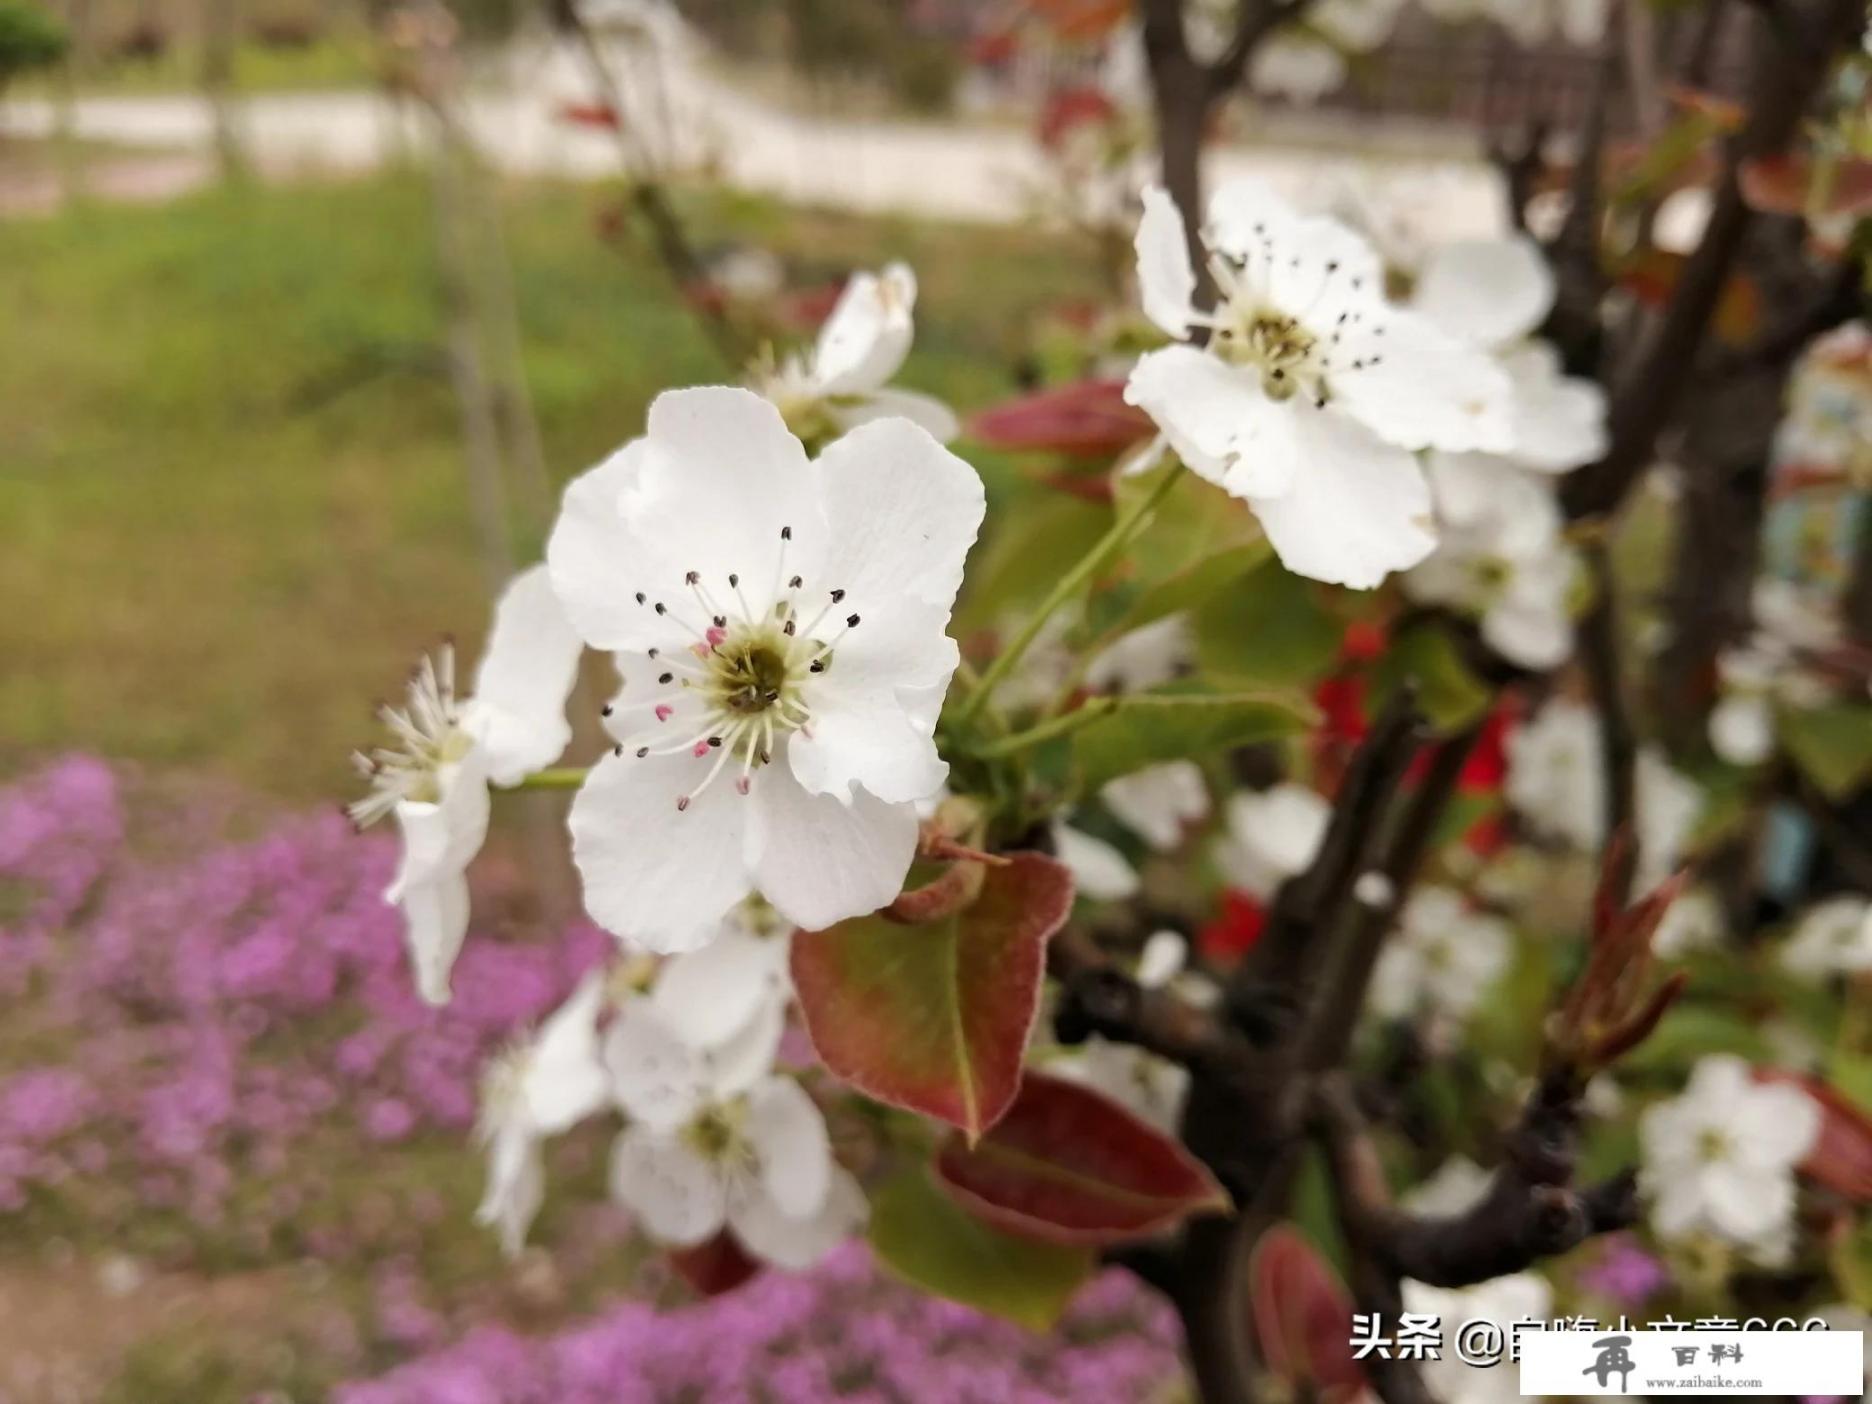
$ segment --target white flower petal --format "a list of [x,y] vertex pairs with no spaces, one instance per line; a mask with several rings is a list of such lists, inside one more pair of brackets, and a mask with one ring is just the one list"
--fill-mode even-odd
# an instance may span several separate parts
[[760,1183],[767,1196],[788,1217],[799,1218],[816,1212],[824,1202],[829,1188],[832,1166],[830,1141],[823,1114],[808,1093],[793,1078],[773,1077],[762,1082],[749,1091],[746,1134],[758,1158]]
[[1180,339],[1187,335],[1194,310],[1195,275],[1190,261],[1185,222],[1173,198],[1162,186],[1150,185],[1142,191],[1143,212],[1135,238],[1140,297],[1146,317],[1173,338]]
[[783,916],[805,930],[821,930],[849,917],[867,914],[890,902],[901,890],[915,851],[918,825],[913,804],[889,804],[859,790],[847,804],[832,796],[813,796],[802,788],[785,763],[766,766],[754,782],[756,880],[760,891]]
[[1220,186],[1210,200],[1204,238],[1208,246],[1246,264],[1275,309],[1311,328],[1333,329],[1342,310],[1371,315],[1383,311],[1383,271],[1375,252],[1363,238],[1338,220],[1323,216],[1298,214],[1264,183],[1253,179],[1237,179]]
[[1135,895],[1139,888],[1138,875],[1119,850],[1101,839],[1056,821],[1051,830],[1054,854],[1072,873],[1077,894],[1097,900],[1123,900]]
[[709,1082],[716,1100],[723,1100],[747,1091],[772,1073],[786,1026],[786,1001],[776,996],[756,1006],[752,1016],[727,1039],[705,1051]]
[[446,1005],[451,997],[450,974],[465,939],[470,907],[469,894],[465,876],[458,872],[403,885],[398,899],[406,925],[406,939],[418,992],[426,1003],[436,1006]]
[[603,1058],[613,1093],[625,1114],[633,1121],[659,1133],[668,1133],[690,1120],[710,1101],[714,1091],[707,1057],[645,999],[629,999],[623,1004],[603,1037]]
[[827,406],[828,411],[844,431],[882,419],[901,418],[915,424],[940,443],[949,443],[961,434],[961,423],[954,410],[945,402],[929,394],[895,387],[883,387],[853,401],[838,400]]
[[814,576],[825,535],[818,482],[799,440],[789,432],[777,407],[747,389],[717,386],[669,391],[658,396],[649,409],[643,463],[623,508],[627,540],[612,542],[612,550],[632,556],[625,562],[628,587],[620,590],[628,606],[639,589],[697,623],[703,614],[685,588],[685,575],[695,571],[708,589],[726,594],[729,574],[763,584],[778,575],[783,554],[788,572]]
[[609,755],[598,761],[573,800],[569,821],[574,859],[582,878],[586,909],[602,927],[656,952],[668,953],[697,948],[713,938],[727,912],[752,890],[746,852],[750,831],[748,799],[720,777],[680,812],[676,804],[703,780],[712,761],[682,753],[664,756]]
[[604,649],[638,651],[670,640],[671,626],[634,601],[642,573],[628,543],[623,510],[649,452],[643,439],[632,441],[566,486],[558,519],[548,542],[546,556],[553,589],[577,633],[591,646]]
[[915,275],[907,265],[892,264],[879,275],[864,270],[852,276],[819,333],[812,364],[813,379],[823,394],[864,394],[881,388],[897,373],[909,351],[914,335],[913,314],[917,291]]
[[814,1212],[799,1218],[785,1215],[770,1197],[757,1191],[739,1193],[730,1207],[732,1229],[745,1248],[756,1256],[783,1269],[799,1271],[813,1266],[839,1245],[860,1231],[869,1213],[862,1188],[851,1174],[835,1165],[823,1203]]
[[640,1218],[646,1231],[658,1241],[675,1246],[692,1246],[706,1241],[722,1228],[726,1220],[725,1184],[717,1169],[676,1138],[660,1136],[643,1126],[626,1127],[615,1144],[610,1169],[612,1197]]
[[1168,851],[1180,845],[1186,824],[1199,821],[1209,813],[1209,798],[1200,767],[1190,761],[1173,761],[1147,768],[1109,782],[1100,789],[1100,798],[1114,816],[1159,851]]
[[489,1141],[489,1179],[475,1216],[477,1223],[496,1229],[503,1253],[511,1259],[519,1254],[544,1198],[544,1169],[537,1140],[520,1127],[505,1127]]
[[445,1005],[450,997],[450,972],[465,939],[470,907],[465,871],[485,840],[490,808],[484,772],[477,753],[472,750],[464,761],[445,768],[439,778],[442,793],[438,803],[400,801],[395,810],[403,838],[402,860],[384,898],[403,909],[406,938],[420,996],[431,1005]]
[[1236,496],[1276,495],[1288,491],[1303,462],[1296,435],[1294,402],[1271,401],[1254,377],[1190,346],[1173,346],[1145,354],[1133,369],[1125,390],[1126,401],[1145,410],[1159,426],[1167,440],[1191,470]]
[[611,1080],[600,1052],[597,1021],[606,997],[605,973],[601,968],[586,975],[565,1003],[544,1022],[527,1053],[519,1086],[530,1124],[540,1134],[558,1134],[603,1107],[611,1092]]
[[862,614],[905,594],[947,612],[962,580],[964,560],[977,535],[985,512],[985,495],[978,473],[922,429],[905,419],[884,419],[858,427],[826,448],[813,466],[820,485],[829,537],[820,579],[808,579],[807,589],[843,589],[850,608]]
[[[920,645],[940,659],[943,688],[959,656],[952,639],[915,624],[892,630],[889,616],[904,620],[929,610],[906,600],[877,621],[880,627],[861,641],[870,652],[843,644],[812,699],[813,723],[789,740],[786,763],[807,793],[848,798],[859,785],[877,799],[900,803],[920,801],[937,791],[947,778],[948,766],[939,756],[931,733],[907,707],[892,679],[903,677],[902,660],[886,657],[886,652]],[[912,676],[904,680],[914,695],[928,696]]]
[[1767,698],[1759,694],[1735,693],[1723,698],[1711,712],[1708,722],[1708,732],[1712,749],[1725,761],[1736,766],[1755,766],[1765,761],[1773,754],[1776,740],[1773,711]]
[[1455,452],[1478,451],[1505,453],[1513,446],[1512,387],[1506,374],[1488,354],[1440,331],[1430,320],[1406,311],[1392,311],[1361,324],[1336,348],[1328,384],[1334,405],[1389,443],[1410,450],[1437,448]]
[[1140,955],[1135,979],[1139,985],[1148,989],[1164,988],[1185,968],[1188,951],[1187,942],[1180,934],[1172,930],[1163,930],[1154,933],[1148,938]]
[[1819,1104],[1798,1086],[1787,1083],[1755,1084],[1750,1088],[1745,1105],[1745,1124],[1738,1127],[1738,1161],[1757,1169],[1784,1172],[1799,1164],[1813,1148],[1822,1128],[1823,1115]]
[[1501,355],[1499,363],[1509,378],[1511,390],[1512,456],[1522,465],[1546,473],[1562,473],[1602,458],[1609,446],[1608,407],[1604,390],[1593,381],[1564,376],[1557,353],[1545,342],[1530,342]]
[[576,678],[582,646],[553,590],[548,567],[542,564],[514,575],[496,605],[490,634],[477,668],[473,693],[464,722],[486,757],[490,781],[507,787],[553,762],[565,749],[572,731],[564,716],[566,699]]
[[787,936],[757,936],[732,919],[714,940],[697,950],[672,957],[659,971],[650,995],[655,1006],[691,1043],[703,1048],[717,1047],[748,1026],[765,1004],[783,997],[787,987]]
[[1785,1176],[1765,1177],[1726,1161],[1706,1166],[1699,1176],[1705,1208],[1712,1228],[1731,1241],[1744,1244],[1767,1238],[1790,1217],[1794,1206],[1794,1189],[1791,1179]]
[[1282,563],[1292,572],[1317,580],[1362,589],[1374,588],[1393,572],[1405,570],[1423,560],[1437,543],[1430,529],[1432,503],[1424,475],[1413,455],[1380,441],[1359,424],[1336,413],[1303,407],[1294,415],[1304,464],[1284,496],[1248,499]]
[[1288,879],[1310,866],[1326,833],[1333,812],[1327,799],[1303,785],[1285,782],[1260,792],[1242,791],[1230,797],[1227,814],[1228,836],[1217,846],[1217,860],[1229,882],[1263,901]]
[[1411,295],[1411,306],[1449,335],[1483,348],[1496,348],[1533,333],[1550,311],[1555,295],[1554,275],[1539,247],[1524,235],[1503,238],[1454,241],[1432,249]]

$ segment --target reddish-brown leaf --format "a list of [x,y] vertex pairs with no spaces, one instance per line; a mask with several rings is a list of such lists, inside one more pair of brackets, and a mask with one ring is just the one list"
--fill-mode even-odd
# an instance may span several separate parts
[[1051,452],[1078,458],[1111,458],[1154,433],[1153,423],[1142,411],[1124,402],[1124,381],[1093,378],[1026,395],[977,414],[969,424],[970,437],[993,447],[1016,451]]
[[761,1263],[748,1253],[730,1233],[723,1231],[705,1242],[690,1248],[671,1249],[667,1256],[672,1267],[694,1291],[703,1296],[719,1296],[742,1286],[761,1271]]
[[835,1075],[877,1100],[941,1119],[975,1138],[1000,1118],[1016,1095],[1025,1045],[1039,1004],[1046,942],[1064,922],[1072,903],[1072,878],[1065,866],[1039,853],[1021,852],[1005,865],[986,867],[975,902],[922,925],[905,926],[877,914],[795,937],[791,969],[808,1032],[823,1063]]
[[1356,1399],[1367,1384],[1351,1352],[1353,1305],[1349,1294],[1333,1269],[1294,1225],[1282,1221],[1270,1227],[1258,1239],[1250,1259],[1248,1300],[1251,1324],[1269,1370],[1307,1397],[1316,1397],[1324,1403]]
[[1765,212],[1789,215],[1813,214],[1855,219],[1872,211],[1872,160],[1852,158],[1822,163],[1807,153],[1785,153],[1743,163],[1739,175],[1742,193],[1750,205]]
[[950,1136],[937,1153],[936,1178],[962,1206],[1000,1229],[1049,1242],[1100,1246],[1148,1236],[1195,1214],[1227,1211],[1229,1199],[1209,1171],[1182,1146],[1108,1098],[1077,1083],[1030,1071],[1007,1114],[972,1147],[961,1136]]
[[[1619,282],[1639,300],[1649,306],[1662,307],[1671,300],[1687,260],[1684,255],[1652,249],[1630,260],[1620,275]],[[1761,295],[1756,283],[1745,277],[1737,276],[1729,279],[1720,294],[1713,325],[1719,340],[1732,345],[1748,342],[1760,326],[1762,314]]]
[[1818,1078],[1782,1069],[1759,1068],[1755,1073],[1758,1080],[1788,1082],[1800,1087],[1822,1108],[1822,1125],[1813,1147],[1798,1168],[1801,1173],[1814,1181],[1858,1203],[1872,1202],[1872,1117],[1843,1094]]

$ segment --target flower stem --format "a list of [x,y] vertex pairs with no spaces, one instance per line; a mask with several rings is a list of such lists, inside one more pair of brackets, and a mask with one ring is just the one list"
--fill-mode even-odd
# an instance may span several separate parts
[[1113,523],[1112,527],[1059,581],[1003,651],[997,655],[981,676],[980,684],[964,704],[957,718],[964,726],[973,720],[997,686],[1019,661],[1041,631],[1047,620],[1140,532],[1156,508],[1183,473],[1182,463],[1173,463],[1162,478],[1136,506]]
[[1116,697],[1098,697],[1090,699],[1077,709],[1055,716],[1028,729],[974,748],[974,754],[982,759],[994,758],[1015,753],[1071,733],[1110,714],[1121,700]]
[[584,767],[557,767],[543,770],[526,777],[512,788],[516,790],[561,790],[578,789],[583,783],[589,771]]

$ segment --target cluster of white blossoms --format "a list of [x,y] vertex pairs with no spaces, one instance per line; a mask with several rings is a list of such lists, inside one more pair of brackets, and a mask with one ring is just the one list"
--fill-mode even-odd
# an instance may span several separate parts
[[1776,742],[1778,709],[1804,710],[1825,704],[1833,695],[1833,688],[1809,666],[1812,658],[1838,646],[1842,632],[1837,617],[1811,606],[1789,582],[1766,578],[1757,582],[1751,598],[1754,627],[1746,642],[1724,651],[1718,661],[1722,696],[1707,720],[1711,748],[1725,761],[1738,766],[1756,766],[1773,756]]
[[782,1267],[807,1267],[856,1230],[866,1216],[865,1200],[855,1180],[833,1160],[823,1114],[798,1081],[775,1068],[789,998],[787,927],[750,907],[726,920],[710,945],[656,964],[643,957],[623,957],[612,970],[592,972],[536,1033],[494,1062],[485,1082],[481,1134],[489,1149],[489,1178],[479,1217],[496,1229],[508,1253],[518,1252],[544,1197],[543,1141],[596,1114],[621,1114],[625,1121],[612,1153],[612,1192],[654,1239],[674,1247],[696,1246],[728,1229],[745,1249]]
[[1556,476],[1599,459],[1606,452],[1606,399],[1597,383],[1565,375],[1553,346],[1535,336],[1557,296],[1554,277],[1545,257],[1532,240],[1519,236],[1506,239],[1463,241],[1432,249],[1417,277],[1409,304],[1449,334],[1493,356],[1509,379],[1512,444],[1500,454],[1431,452],[1426,460],[1439,522],[1439,548],[1404,577],[1404,588],[1414,599],[1446,606],[1478,619],[1483,638],[1503,657],[1528,668],[1556,667],[1572,650],[1578,555],[1565,539]]
[[1321,581],[1368,589],[1423,560],[1436,545],[1431,494],[1416,454],[1422,450],[1507,453],[1514,447],[1510,379],[1489,354],[1444,332],[1425,316],[1386,300],[1384,268],[1366,242],[1331,218],[1297,214],[1256,181],[1235,181],[1215,192],[1201,236],[1220,301],[1213,311],[1199,310],[1183,218],[1166,191],[1147,189],[1136,241],[1140,289],[1145,314],[1173,339],[1206,332],[1205,345],[1177,344],[1145,354],[1131,373],[1125,398],[1147,411],[1188,468],[1248,503],[1287,568]]
[[[1584,851],[1596,850],[1605,836],[1607,795],[1601,724],[1596,710],[1568,698],[1550,700],[1532,720],[1514,729],[1507,742],[1508,768],[1504,791],[1509,803],[1536,832]],[[1637,890],[1648,891],[1675,871],[1705,806],[1702,788],[1672,768],[1659,752],[1647,747],[1639,752],[1635,773],[1634,826],[1638,849]]]
[[1791,1083],[1755,1081],[1744,1059],[1715,1053],[1699,1061],[1682,1095],[1647,1108],[1638,1122],[1642,1155],[1641,1187],[1650,1201],[1650,1223],[1661,1239],[1680,1240],[1699,1234],[1733,1246],[1752,1260],[1771,1266],[1785,1262],[1791,1246],[1796,1198],[1795,1170],[1819,1136],[1822,1112],[1812,1098]]
[[1446,887],[1428,886],[1415,890],[1404,904],[1397,927],[1383,948],[1372,978],[1371,1008],[1390,1019],[1424,1016],[1448,1026],[1466,1020],[1507,970],[1513,959],[1514,943],[1511,927],[1501,918],[1472,908],[1460,893]]
[[[914,278],[895,268],[853,279],[811,355],[766,383],[771,399],[732,386],[670,391],[651,405],[644,433],[568,486],[543,564],[518,575],[500,599],[470,698],[456,699],[451,649],[417,671],[406,708],[383,710],[394,744],[360,760],[371,790],[351,811],[359,825],[395,813],[405,849],[389,899],[403,908],[418,988],[441,1004],[469,920],[465,869],[487,836],[490,785],[513,786],[553,764],[571,739],[564,709],[587,647],[609,655],[623,684],[603,713],[615,747],[583,777],[568,824],[589,914],[620,938],[624,953],[489,1069],[481,1118],[490,1174],[481,1216],[517,1252],[544,1196],[542,1141],[596,1114],[622,1114],[612,1191],[662,1243],[696,1245],[727,1229],[748,1250],[783,1266],[805,1266],[852,1232],[866,1214],[857,1182],[834,1162],[823,1117],[800,1083],[775,1068],[790,999],[789,934],[876,911],[900,892],[916,850],[920,814],[942,791],[947,772],[932,734],[959,653],[946,628],[985,506],[981,480],[931,433],[955,427],[935,403],[884,388],[908,350]],[[1153,829],[1148,781],[1117,793]],[[824,447],[811,458],[787,418]]]
[[1806,911],[1797,923],[1791,937],[1780,949],[1780,962],[1785,969],[1802,978],[1817,981],[1840,975],[1860,975],[1872,971],[1872,902],[1861,896],[1844,895],[1824,900]]
[[[1114,818],[1156,852],[1170,852],[1180,846],[1190,827],[1203,821],[1210,812],[1210,798],[1200,767],[1190,760],[1165,762],[1107,782],[1099,791],[1099,799]],[[1073,872],[1076,891],[1097,900],[1122,900],[1137,894],[1141,879],[1122,851],[1114,845],[1058,819],[1051,826],[1055,855]]]

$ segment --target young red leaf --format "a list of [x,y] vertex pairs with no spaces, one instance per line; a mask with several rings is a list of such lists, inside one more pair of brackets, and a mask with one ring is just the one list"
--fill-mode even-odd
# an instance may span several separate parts
[[761,1263],[747,1253],[733,1236],[725,1231],[692,1248],[671,1249],[667,1256],[672,1267],[694,1291],[703,1296],[718,1296],[737,1289],[760,1272]]
[[1194,1214],[1227,1211],[1229,1198],[1206,1168],[1184,1148],[1108,1098],[1077,1083],[1030,1071],[1008,1113],[974,1146],[952,1135],[939,1150],[935,1168],[938,1180],[966,1209],[999,1228],[1047,1242],[1104,1245],[1151,1235]]
[[1153,424],[1144,413],[1124,401],[1124,381],[1102,379],[1081,381],[1027,395],[978,413],[970,422],[969,436],[991,446],[1014,451],[1049,451],[1080,458],[1109,459],[1155,432]]
[[1019,1085],[1021,1059],[1039,1003],[1046,941],[1065,921],[1072,902],[1072,879],[1064,865],[1039,853],[1021,852],[1006,865],[986,868],[977,900],[937,921],[910,927],[876,916],[847,921],[820,933],[800,933],[793,946],[792,971],[807,1032],[828,1070],[874,1099],[940,1119],[976,1138],[1004,1114]]
[[1269,1370],[1304,1396],[1327,1401],[1350,1401],[1366,1389],[1365,1377],[1351,1355],[1353,1301],[1333,1269],[1295,1226],[1284,1222],[1273,1225],[1260,1236],[1250,1257],[1248,1298],[1251,1323]]
[[1756,1069],[1757,1080],[1786,1082],[1800,1087],[1822,1110],[1821,1128],[1810,1151],[1798,1168],[1804,1176],[1857,1203],[1872,1202],[1872,1118],[1849,1098],[1818,1078],[1783,1070]]

